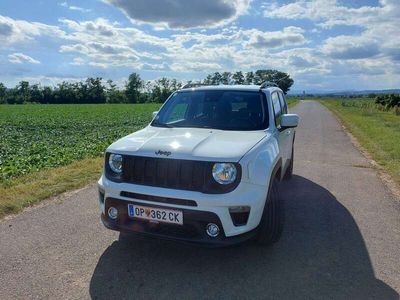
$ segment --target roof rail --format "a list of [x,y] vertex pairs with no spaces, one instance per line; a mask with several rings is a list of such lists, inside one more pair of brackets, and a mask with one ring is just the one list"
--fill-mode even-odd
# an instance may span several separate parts
[[181,88],[183,89],[192,88],[203,86],[207,86],[210,84],[196,83],[189,83],[185,85]]
[[260,89],[262,89],[268,87],[277,87],[279,86],[275,83],[270,81],[265,81],[260,85]]

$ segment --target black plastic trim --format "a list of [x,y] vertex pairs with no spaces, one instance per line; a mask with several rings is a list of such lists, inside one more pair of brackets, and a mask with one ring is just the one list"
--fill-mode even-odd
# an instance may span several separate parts
[[280,157],[274,167],[271,173],[270,182],[269,181],[269,186],[271,185],[274,178],[275,178],[277,171],[278,173],[279,168],[281,168],[281,172],[279,180],[281,180],[283,177],[282,171],[283,173],[282,166],[282,158]]
[[232,221],[234,225],[235,226],[243,226],[247,224],[250,213],[250,211],[246,211],[248,212],[230,212],[230,214]]
[[173,198],[156,196],[143,194],[142,194],[123,191],[119,195],[123,197],[131,198],[148,201],[155,202],[170,204],[181,205],[186,206],[197,207],[197,203],[192,200]]

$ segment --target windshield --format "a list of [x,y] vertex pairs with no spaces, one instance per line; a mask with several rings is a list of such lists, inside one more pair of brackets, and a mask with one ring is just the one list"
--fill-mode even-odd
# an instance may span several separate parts
[[240,131],[247,130],[260,130],[268,127],[268,116],[265,95],[261,92],[241,91],[212,90],[208,91],[181,91],[173,94],[160,111],[157,116],[153,121],[151,125],[161,127],[181,127],[210,128],[226,130],[236,130]]

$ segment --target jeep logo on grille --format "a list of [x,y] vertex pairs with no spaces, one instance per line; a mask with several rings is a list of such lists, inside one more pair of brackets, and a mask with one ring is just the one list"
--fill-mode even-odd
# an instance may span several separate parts
[[167,156],[171,155],[171,152],[169,151],[164,151],[158,150],[158,151],[154,153],[157,155],[163,155]]

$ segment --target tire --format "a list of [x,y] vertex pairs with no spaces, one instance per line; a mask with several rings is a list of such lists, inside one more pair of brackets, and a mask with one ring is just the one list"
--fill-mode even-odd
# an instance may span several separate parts
[[269,191],[266,205],[265,205],[261,221],[259,226],[259,230],[258,235],[256,239],[256,243],[260,245],[271,245],[279,240],[282,234],[284,221],[284,206],[283,199],[280,198],[278,188],[279,181],[275,178],[271,183]]
[[292,147],[292,152],[291,156],[290,163],[285,172],[284,177],[285,180],[290,180],[292,178],[293,172],[294,156],[294,147]]

